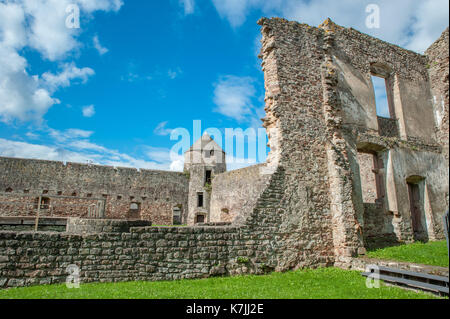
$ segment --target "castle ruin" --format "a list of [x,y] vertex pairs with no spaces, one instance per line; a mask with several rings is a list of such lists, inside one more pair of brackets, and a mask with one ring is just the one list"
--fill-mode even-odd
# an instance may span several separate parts
[[[435,240],[444,238],[442,217],[449,207],[449,135],[448,117],[449,95],[449,32],[447,28],[439,39],[422,55],[376,39],[351,28],[340,27],[328,19],[318,28],[277,18],[259,20],[263,34],[261,56],[266,89],[264,126],[267,130],[271,150],[266,163],[234,171],[226,171],[225,153],[208,135],[204,135],[185,153],[185,173],[178,173],[31,160],[0,158],[0,215],[5,216],[34,216],[38,208],[60,217],[99,218],[100,223],[115,220],[149,221],[157,225],[187,224],[192,227],[118,227],[92,233],[0,231],[0,288],[65,281],[65,266],[76,263],[81,269],[82,281],[167,280],[248,273],[258,274],[307,267],[329,266],[350,267],[353,258],[363,254],[368,247],[420,240]],[[372,75],[385,79],[390,117],[386,118],[377,116]]]

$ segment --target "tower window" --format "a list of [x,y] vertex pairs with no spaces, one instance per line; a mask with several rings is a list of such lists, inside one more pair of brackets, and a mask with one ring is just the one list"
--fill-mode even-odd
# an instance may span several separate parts
[[212,171],[210,170],[206,170],[205,179],[205,184],[211,184],[212,178]]
[[203,193],[198,193],[198,207],[203,207],[204,203],[204,197]]

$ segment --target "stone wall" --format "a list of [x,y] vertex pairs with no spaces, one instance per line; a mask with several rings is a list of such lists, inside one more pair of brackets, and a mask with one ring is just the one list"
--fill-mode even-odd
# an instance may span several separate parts
[[[76,264],[81,267],[82,281],[167,280],[247,273],[259,274],[274,270],[283,271],[305,267],[331,266],[350,267],[354,257],[364,253],[368,238],[376,243],[377,235],[387,234],[400,241],[412,240],[411,217],[407,191],[407,181],[419,183],[429,240],[442,237],[442,215],[448,207],[448,166],[435,127],[430,87],[439,91],[442,86],[431,86],[425,56],[398,47],[368,36],[352,29],[345,29],[328,20],[318,28],[277,18],[263,19],[258,22],[262,28],[262,44],[261,55],[266,89],[264,126],[268,131],[270,151],[264,170],[264,182],[254,173],[258,166],[241,171],[259,183],[252,191],[257,198],[250,200],[237,196],[245,212],[239,226],[219,226],[180,228],[131,228],[129,233],[106,233],[85,235],[0,232],[0,287],[65,281],[67,264]],[[162,193],[187,199],[187,178],[180,174],[126,170],[117,172],[111,168],[83,168],[102,171],[98,180],[85,178],[90,174],[64,175],[60,172],[72,171],[72,164],[63,169],[41,170],[36,181],[68,180],[69,188],[95,185],[97,190],[110,184],[112,194],[125,192],[129,186],[142,192],[132,196],[149,196]],[[369,79],[372,73],[387,76],[390,105],[398,123],[399,136],[380,136],[374,101],[373,85]],[[382,180],[386,190],[385,196],[368,205],[363,202],[358,152],[376,153],[380,163],[378,178]],[[231,173],[218,177],[213,190],[214,202],[221,206],[229,201],[219,188],[223,186],[240,195],[248,184]],[[25,170],[19,175],[8,166],[0,167],[9,176],[25,176],[12,190],[23,188],[30,171]],[[196,177],[195,184],[204,190],[204,172],[191,170]],[[10,177],[6,180],[14,184],[14,179]],[[235,190],[230,184],[236,180]]]
[[142,228],[132,228],[130,233],[109,233],[82,235],[63,233],[0,232],[0,288],[23,286],[38,284],[47,284],[64,283],[68,275],[66,268],[70,265],[77,265],[80,269],[80,278],[82,283],[91,282],[147,281],[201,278],[220,275],[234,275],[242,273],[264,273],[265,269],[263,264],[255,264],[252,260],[264,250],[261,239],[250,240],[243,230],[233,227],[175,227],[171,228],[157,227],[146,227]]
[[[171,225],[173,208],[181,205],[183,216],[187,210],[188,186],[188,178],[181,173],[149,170],[139,170],[128,168],[116,168],[112,167],[37,160],[5,158],[0,158],[0,192],[4,196],[0,196],[0,214],[4,216],[33,216],[37,213],[36,196],[49,196],[51,209],[44,209],[40,214],[64,217],[88,217],[88,206],[97,203],[96,197],[106,201],[105,218],[120,219],[136,219],[149,220],[158,225]],[[132,202],[139,206],[139,212],[135,213],[129,209]],[[65,197],[69,198],[53,198],[49,195]],[[12,205],[4,202],[20,203]],[[37,195],[29,197],[30,193]]]
[[261,164],[220,174],[213,179],[211,197],[211,217],[210,222],[232,222],[239,224],[244,222],[255,206],[258,199],[263,191],[267,186],[270,175],[264,174],[264,170],[265,164]]
[[434,112],[436,121],[437,137],[438,142],[443,146],[446,159],[449,160],[449,29],[447,28],[440,37],[425,53],[427,60],[427,67],[429,71],[429,76],[431,85],[432,99],[434,106]]
[[124,233],[129,232],[131,227],[140,227],[151,226],[152,223],[149,221],[143,221],[135,220],[137,221],[119,220],[95,219],[67,218],[67,227],[66,231],[69,233],[78,234],[84,234],[107,233]]
[[[378,199],[382,205],[382,216],[386,217],[378,220],[377,229],[384,230],[379,233],[381,241],[389,229],[390,237],[403,241],[414,241],[410,203],[407,185],[407,180],[416,177],[423,181],[420,198],[423,222],[426,225],[429,239],[442,238],[442,216],[448,208],[448,167],[443,150],[436,136],[434,110],[431,97],[430,84],[426,57],[372,37],[355,30],[341,27],[328,20],[321,26],[326,32],[329,44],[327,55],[326,73],[328,90],[332,93],[327,104],[335,124],[335,134],[341,134],[344,154],[341,176],[347,171],[349,179],[353,185],[352,202],[359,226],[364,231],[367,218],[369,226],[375,219],[367,213],[373,212],[376,216],[379,210],[364,209],[364,194],[360,191],[368,188],[366,176],[360,176],[360,171],[367,165],[356,156],[361,152],[370,152],[376,154],[381,160],[379,172],[386,195]],[[386,78],[388,100],[391,113],[398,125],[399,134],[386,134],[386,126],[380,122],[376,114],[374,91],[371,79],[372,74]]]

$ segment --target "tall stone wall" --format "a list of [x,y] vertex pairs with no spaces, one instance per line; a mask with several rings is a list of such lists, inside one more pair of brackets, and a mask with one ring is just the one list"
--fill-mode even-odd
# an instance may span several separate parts
[[446,159],[449,160],[449,29],[447,28],[440,37],[425,53],[427,60],[427,65],[429,72],[434,110],[436,121],[437,134],[436,132],[438,142],[443,146]]
[[211,215],[211,222],[233,222],[236,224],[242,224],[254,208],[259,197],[267,186],[270,175],[264,174],[266,165],[262,164],[220,174],[215,177],[212,182],[211,203],[210,213]]
[[[41,214],[50,214],[56,217],[87,217],[89,205],[96,204],[98,199],[106,200],[105,218],[120,219],[136,219],[149,220],[158,225],[172,225],[173,208],[178,205],[182,207],[182,212],[187,211],[188,186],[188,178],[181,173],[149,170],[139,170],[128,168],[118,168],[103,166],[36,160],[8,158],[0,158],[0,202],[14,202],[20,204],[0,204],[0,214],[8,216],[14,215],[25,216],[37,214],[36,198],[29,194],[49,196],[51,209],[44,209]],[[139,213],[131,212],[130,207],[133,202],[139,205]],[[49,195],[70,197],[68,198],[53,198]]]
[[260,19],[263,35],[261,56],[263,60],[262,66],[264,71],[266,95],[266,114],[264,125],[268,131],[271,152],[268,157],[268,169],[272,169],[276,172],[270,177],[269,185],[263,193],[250,217],[247,221],[247,225],[252,231],[266,234],[271,253],[267,258],[267,264],[277,270],[284,270],[302,267],[332,264],[335,258],[333,237],[327,148],[328,139],[323,108],[323,90],[321,66],[324,61],[324,51],[323,30],[282,19]]
[[[377,229],[383,229],[379,234],[389,242],[392,237],[402,241],[410,241],[414,238],[407,180],[415,176],[423,181],[421,201],[423,215],[423,223],[427,224],[429,239],[442,238],[442,216],[448,208],[448,178],[447,173],[448,167],[443,150],[436,136],[436,126],[430,88],[435,84],[429,78],[426,57],[361,33],[357,30],[343,28],[328,20],[321,26],[326,32],[330,45],[328,52],[329,62],[328,71],[334,74],[334,83],[329,86],[335,93],[336,99],[332,100],[331,107],[336,114],[341,114],[342,124],[338,129],[342,134],[351,169],[350,176],[353,181],[353,203],[362,232]],[[366,212],[371,212],[376,215],[377,210],[364,208],[362,204],[366,194],[360,193],[367,190],[367,185],[360,185],[367,181],[366,176],[360,176],[360,167],[364,167],[365,163],[358,160],[357,155],[360,151],[376,153],[381,159],[382,164],[378,172],[383,178],[383,187],[386,191],[382,201],[383,218],[379,218],[380,225],[373,227],[373,219]],[[370,75],[378,75],[385,78],[389,106],[391,111],[392,121],[397,121],[399,135],[383,133],[384,128],[379,126],[380,122],[377,118],[374,91]]]

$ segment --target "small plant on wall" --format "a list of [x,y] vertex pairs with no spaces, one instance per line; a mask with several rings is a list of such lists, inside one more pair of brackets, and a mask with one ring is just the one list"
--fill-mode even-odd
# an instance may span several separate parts
[[210,183],[206,183],[204,186],[204,187],[207,192],[211,193],[212,189],[212,185]]

